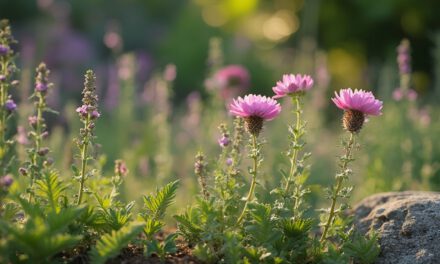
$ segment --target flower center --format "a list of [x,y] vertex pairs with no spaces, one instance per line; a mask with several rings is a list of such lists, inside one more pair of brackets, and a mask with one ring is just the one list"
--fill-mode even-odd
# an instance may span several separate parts
[[258,116],[250,116],[244,118],[247,131],[251,134],[255,136],[258,136],[263,126],[263,118]]
[[356,133],[360,131],[364,123],[365,119],[365,115],[363,112],[356,110],[351,110],[351,109],[345,111],[343,117],[343,127],[348,131],[354,133]]

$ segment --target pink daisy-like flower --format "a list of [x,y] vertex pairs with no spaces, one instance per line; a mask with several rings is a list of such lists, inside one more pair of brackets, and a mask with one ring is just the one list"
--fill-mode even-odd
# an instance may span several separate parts
[[230,105],[230,113],[236,116],[243,117],[246,123],[246,127],[249,133],[257,136],[261,130],[263,125],[263,121],[267,120],[268,121],[273,119],[281,113],[281,107],[279,103],[273,99],[265,96],[249,94],[244,97],[245,98],[239,97],[233,101]]
[[381,110],[383,106],[383,102],[376,99],[372,93],[362,90],[354,90],[354,91],[350,88],[340,90],[339,94],[335,91],[335,98],[332,98],[332,100],[338,108],[344,110],[343,123],[344,128],[350,132],[359,132],[362,126],[365,121],[365,116],[368,115],[377,116],[382,114]]
[[220,92],[223,98],[227,99],[244,92],[248,89],[250,82],[250,78],[249,73],[246,68],[240,65],[230,65],[220,69],[216,72],[214,76],[215,84],[220,88]]
[[354,91],[350,88],[340,90],[339,94],[335,91],[335,98],[332,98],[332,100],[338,108],[345,110],[356,110],[361,112],[367,115],[371,115],[375,116],[383,114],[381,112],[383,106],[383,102],[376,99],[372,93],[362,90],[355,89]]
[[280,82],[278,81],[276,86],[272,88],[275,94],[274,98],[281,98],[290,95],[304,92],[311,89],[314,83],[313,79],[309,75],[305,75],[295,74],[297,75],[289,74],[285,74]]

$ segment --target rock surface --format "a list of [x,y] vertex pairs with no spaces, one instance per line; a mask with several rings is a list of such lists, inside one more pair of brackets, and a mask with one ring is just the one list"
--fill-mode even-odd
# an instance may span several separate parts
[[381,193],[366,198],[354,207],[355,225],[358,231],[365,233],[372,229],[376,230],[380,236],[381,254],[375,263],[380,264],[440,264],[440,193],[407,191],[406,192]]

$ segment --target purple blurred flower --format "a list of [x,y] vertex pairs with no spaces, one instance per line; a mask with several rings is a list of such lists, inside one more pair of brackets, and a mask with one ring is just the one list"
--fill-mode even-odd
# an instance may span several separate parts
[[44,83],[38,82],[36,85],[35,90],[38,92],[43,92],[47,91],[48,87],[48,85]]
[[227,166],[231,166],[233,162],[232,158],[227,158],[226,160],[226,164]]
[[393,91],[392,98],[396,101],[400,101],[405,98],[409,100],[410,101],[414,101],[417,99],[418,95],[416,91],[412,89],[410,89],[406,91],[400,88],[398,88]]
[[96,119],[100,117],[100,113],[96,110],[93,110],[91,114],[91,117],[94,119]]
[[392,98],[396,101],[398,101],[402,100],[402,99],[404,95],[402,89],[398,88],[394,90],[392,94]]
[[310,90],[312,87],[314,82],[312,78],[308,75],[304,75],[296,74],[298,75],[288,74],[284,74],[282,80],[277,82],[276,86],[272,88],[273,92],[276,94],[273,98],[281,98],[286,96],[304,92]]
[[223,148],[228,146],[230,144],[230,140],[228,136],[223,135],[222,137],[218,139],[218,143],[222,148],[223,146]]
[[9,47],[4,45],[0,44],[0,56],[4,56],[8,54],[9,50]]
[[88,112],[88,107],[87,105],[83,105],[79,107],[76,110],[76,112],[80,115],[84,117],[87,116]]
[[0,187],[5,187],[7,188],[11,186],[14,181],[14,180],[10,174],[8,174],[0,178]]
[[246,91],[250,84],[250,77],[248,71],[243,66],[239,65],[229,65],[217,71],[214,76],[215,85],[220,88],[220,92],[223,98],[227,99],[233,97]]
[[6,80],[6,76],[4,75],[0,75],[0,81],[2,81],[2,82]]
[[399,69],[400,74],[409,74],[411,71],[411,61],[410,48],[410,44],[408,40],[404,39],[397,48],[397,53],[398,53],[397,57],[397,61]]
[[5,109],[10,112],[14,111],[15,109],[16,111],[17,105],[12,99],[8,99],[5,103]]

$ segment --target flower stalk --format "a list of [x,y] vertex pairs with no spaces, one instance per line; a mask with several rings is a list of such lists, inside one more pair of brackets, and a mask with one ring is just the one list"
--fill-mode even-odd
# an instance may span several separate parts
[[93,133],[95,126],[94,120],[100,117],[98,110],[98,97],[96,94],[95,78],[96,80],[95,74],[90,69],[86,73],[82,100],[83,104],[82,106],[77,108],[76,111],[79,114],[80,118],[84,125],[80,130],[80,138],[77,142],[80,153],[80,160],[81,166],[80,171],[78,177],[80,184],[77,196],[78,198],[77,202],[78,206],[82,202],[85,188],[85,182],[89,176],[87,172],[87,168],[88,160],[92,159],[92,157],[89,157],[88,150],[89,146],[93,143],[92,141],[94,137]]
[[330,210],[329,211],[328,218],[324,226],[324,229],[320,239],[320,243],[323,243],[327,239],[327,235],[330,228],[336,216],[336,204],[339,197],[342,197],[341,192],[343,185],[344,181],[348,180],[348,176],[351,174],[351,170],[348,167],[349,163],[353,161],[353,156],[352,152],[355,141],[355,134],[350,132],[350,137],[348,141],[345,145],[345,153],[340,159],[341,163],[340,165],[341,169],[340,173],[335,176],[336,180],[335,184],[332,189],[331,202]]
[[32,130],[29,134],[33,139],[33,148],[29,152],[30,163],[29,168],[30,184],[29,189],[29,196],[28,201],[31,202],[33,195],[33,190],[32,190],[35,180],[40,178],[45,158],[50,149],[42,147],[42,139],[48,135],[45,122],[43,117],[43,113],[48,110],[46,101],[47,91],[53,85],[49,82],[48,77],[50,72],[44,63],[42,63],[36,68],[36,73],[34,93],[32,97],[36,98],[35,103],[36,115],[29,117],[29,124]]
[[300,95],[292,95],[292,101],[296,108],[293,112],[296,114],[296,123],[295,127],[292,132],[293,139],[292,140],[292,150],[290,156],[290,168],[285,190],[286,195],[289,191],[291,183],[293,183],[293,178],[297,169],[297,164],[298,154],[301,147],[300,139],[303,134],[302,127],[301,114],[302,112],[300,99]]
[[257,141],[257,135],[253,134],[251,138],[252,142],[252,146],[249,157],[252,158],[253,162],[253,166],[250,172],[252,176],[252,179],[250,188],[247,196],[245,202],[245,204],[241,213],[237,221],[237,225],[239,225],[242,221],[243,220],[246,213],[249,202],[252,200],[256,185],[257,173],[260,156],[260,150],[259,145]]
[[11,146],[13,143],[12,137],[7,139],[7,122],[12,113],[16,110],[17,106],[9,93],[9,89],[19,82],[12,79],[13,75],[16,70],[14,59],[15,55],[11,45],[16,42],[12,35],[8,20],[1,20],[0,23],[0,166],[2,169],[1,174],[6,174],[8,171],[10,163],[8,160],[9,155],[8,155],[11,150]]

